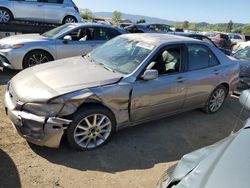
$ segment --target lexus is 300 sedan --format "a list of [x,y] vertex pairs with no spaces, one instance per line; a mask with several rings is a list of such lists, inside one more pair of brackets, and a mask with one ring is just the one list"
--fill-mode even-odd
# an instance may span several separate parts
[[124,30],[101,24],[87,23],[71,23],[58,27],[47,32],[42,34],[28,34],[12,36],[5,38],[0,40],[0,66],[18,70],[27,68],[36,65],[63,58],[77,56],[88,53],[98,46],[113,38],[118,35],[126,33]]
[[69,58],[29,68],[19,73],[9,82],[5,96],[6,112],[20,134],[29,141],[42,146],[58,147],[62,136],[65,132],[69,143],[75,149],[91,149],[102,145],[108,141],[114,132],[122,128],[192,109],[201,108],[208,113],[215,113],[220,109],[226,97],[234,88],[238,80],[239,70],[239,64],[231,60],[215,47],[204,42],[188,38],[163,34],[129,34],[116,37],[85,56]]
[[[180,161],[176,167],[172,166],[171,168],[167,170],[158,183],[157,188],[234,188],[238,187],[243,188],[249,188],[250,182],[249,176],[250,170],[250,165],[249,160],[250,156],[250,152],[248,148],[250,143],[250,119],[248,119],[245,125],[241,130],[236,133],[232,134],[223,140],[216,143],[216,144],[197,150],[182,157],[181,161]],[[241,103],[249,110],[250,108],[250,90],[244,90],[240,98]]]

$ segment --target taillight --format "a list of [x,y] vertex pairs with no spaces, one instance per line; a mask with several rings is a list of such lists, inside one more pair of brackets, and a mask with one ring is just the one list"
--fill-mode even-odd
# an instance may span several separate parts
[[74,9],[79,13],[80,12],[78,7],[76,6],[74,6]]

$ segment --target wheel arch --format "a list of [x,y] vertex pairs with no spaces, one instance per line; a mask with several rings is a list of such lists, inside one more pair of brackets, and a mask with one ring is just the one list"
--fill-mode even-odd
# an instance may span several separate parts
[[223,86],[225,87],[227,91],[227,96],[230,90],[230,86],[227,82],[223,82],[219,84],[216,88],[222,85]]
[[111,108],[110,108],[106,105],[101,102],[94,99],[88,99],[88,100],[82,103],[77,109],[74,114],[85,108],[92,107],[90,108],[95,107],[100,107],[104,108],[110,112],[111,112],[114,117],[114,118],[117,124],[117,119],[115,114]]
[[12,11],[7,7],[3,6],[0,6],[0,9],[4,9],[10,12],[12,20],[13,18],[14,20],[14,15]]
[[24,67],[24,60],[28,54],[29,54],[36,51],[42,51],[48,53],[52,59],[52,61],[56,59],[54,57],[48,50],[44,49],[38,48],[37,49],[33,49],[28,51],[23,57],[22,64],[23,69]]

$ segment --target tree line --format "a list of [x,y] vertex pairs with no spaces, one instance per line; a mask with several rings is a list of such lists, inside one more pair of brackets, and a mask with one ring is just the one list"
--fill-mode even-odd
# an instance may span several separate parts
[[[186,20],[187,21],[181,22],[177,22],[170,26],[180,29],[196,31],[214,31],[231,33],[237,33],[250,34],[250,24],[234,23],[231,19],[228,23],[224,23],[210,24],[206,22],[194,23],[190,22]],[[81,16],[83,19],[90,20],[94,19],[95,16],[94,16],[93,12],[89,9],[83,9],[81,12]],[[114,11],[112,15],[112,20],[114,23],[118,23],[122,21],[122,13],[118,11]],[[138,23],[144,23],[147,21],[143,19],[141,19],[136,22]]]

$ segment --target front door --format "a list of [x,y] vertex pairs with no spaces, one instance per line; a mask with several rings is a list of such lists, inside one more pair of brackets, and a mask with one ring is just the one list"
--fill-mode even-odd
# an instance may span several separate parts
[[75,56],[84,55],[90,52],[97,47],[103,44],[107,41],[120,34],[117,31],[110,28],[102,27],[83,27],[77,29],[66,35],[70,35],[72,39],[72,40],[65,43],[63,40],[63,36],[62,38],[57,40],[56,45],[57,51],[57,55],[58,59]]
[[100,41],[95,39],[95,28],[91,28],[81,27],[83,28],[79,28],[67,34],[65,34],[71,36],[72,40],[65,42],[63,39],[64,36],[56,41],[56,44],[57,58],[60,59],[64,58],[69,57],[84,55],[90,52],[98,46],[104,43],[104,41]]
[[184,61],[183,57],[184,47],[180,45],[181,46],[173,46],[165,48],[158,53],[156,57],[151,61],[156,63],[153,67],[147,67],[147,69],[155,69],[159,71],[159,76],[156,80],[147,81],[140,79],[134,83],[132,94],[131,109],[131,121],[137,121],[144,120],[177,112],[182,108],[185,100],[186,92],[186,81],[187,73],[182,71]]

